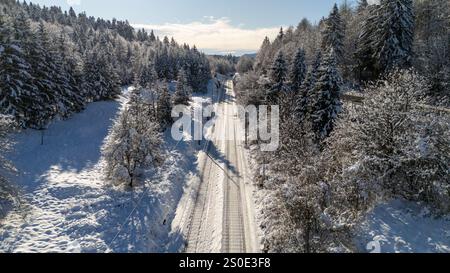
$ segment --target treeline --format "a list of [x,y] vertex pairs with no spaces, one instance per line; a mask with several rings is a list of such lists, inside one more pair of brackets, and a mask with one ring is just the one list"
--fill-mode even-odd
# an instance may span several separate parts
[[232,74],[237,72],[243,74],[249,71],[253,70],[254,62],[254,58],[249,55],[244,55],[240,57],[229,55],[224,56],[218,55],[213,55],[209,56],[208,55],[213,73],[218,73],[224,75]]
[[240,58],[230,55],[223,56],[221,55],[211,55],[209,56],[208,56],[211,66],[213,72],[216,73],[220,74],[225,75],[232,73],[236,71],[235,67],[239,59]]
[[191,88],[197,91],[204,91],[210,76],[209,62],[205,55],[196,49],[185,44],[179,45],[175,40],[165,37],[161,40],[152,33],[144,30],[135,31],[126,21],[96,19],[88,16],[84,13],[76,14],[72,8],[68,12],[64,12],[58,7],[44,7],[26,2],[20,3],[10,0],[4,0],[0,5],[0,108],[2,114],[12,115],[21,126],[42,129],[56,116],[64,118],[83,109],[87,102],[112,99],[121,93],[121,86],[134,83],[144,87],[157,80],[171,81],[177,79],[181,69],[184,73]]
[[[449,105],[449,89],[450,3],[445,0],[383,0],[377,5],[370,5],[364,0],[353,8],[345,4],[340,7],[335,5],[329,16],[317,25],[312,25],[305,19],[294,29],[282,30],[274,41],[265,39],[255,61],[254,69],[235,80],[239,103],[246,105],[280,105],[280,148],[274,153],[253,152],[259,167],[254,176],[260,187],[258,200],[263,206],[262,223],[266,252],[358,252],[352,237],[356,228],[367,212],[380,202],[394,198],[423,202],[437,215],[450,213],[449,116],[421,106],[426,104]],[[342,102],[341,95],[350,90],[363,94],[366,100],[360,106]]]

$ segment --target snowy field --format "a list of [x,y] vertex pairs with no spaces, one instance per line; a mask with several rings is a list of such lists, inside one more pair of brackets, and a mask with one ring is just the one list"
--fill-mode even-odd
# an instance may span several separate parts
[[[362,252],[371,252],[377,250],[371,246],[376,246],[372,242],[378,242],[379,251],[383,253],[450,253],[450,217],[437,218],[431,215],[429,210],[422,205],[416,203],[399,200],[395,200],[387,203],[378,205],[373,211],[368,214],[366,219],[359,230],[356,239],[358,248]],[[367,244],[370,244],[368,248]]]
[[123,97],[117,101],[90,103],[86,110],[65,121],[54,122],[44,134],[44,145],[41,145],[41,133],[30,129],[13,136],[17,143],[15,152],[9,155],[9,159],[15,164],[19,171],[18,177],[12,177],[21,191],[22,199],[21,206],[14,209],[0,223],[0,252],[167,252],[168,242],[174,238],[169,238],[170,226],[176,206],[181,197],[186,174],[195,167],[196,157],[191,142],[175,142],[171,137],[169,132],[164,135],[165,139],[166,163],[157,173],[148,173],[145,187],[131,191],[112,187],[103,178],[102,170],[103,162],[100,151],[113,119],[119,112],[126,98]]

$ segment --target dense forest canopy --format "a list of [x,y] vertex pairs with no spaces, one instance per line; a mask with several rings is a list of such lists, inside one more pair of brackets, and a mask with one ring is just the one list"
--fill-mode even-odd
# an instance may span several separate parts
[[0,3],[0,107],[2,114],[12,115],[21,126],[42,129],[56,116],[65,118],[84,108],[85,104],[91,101],[112,99],[121,93],[121,86],[134,83],[144,87],[158,80],[170,81],[178,78],[179,71],[183,70],[191,88],[196,91],[204,91],[210,76],[210,65],[205,55],[187,44],[180,45],[173,39],[156,37],[153,32],[148,33],[144,30],[134,30],[127,21],[109,20],[88,16],[84,13],[76,14],[72,8],[68,11],[62,11],[60,7],[43,7],[30,3],[5,0]]
[[341,6],[335,6],[327,18],[323,18],[318,24],[313,24],[307,19],[301,20],[297,27],[290,27],[286,29],[281,29],[279,35],[272,41],[265,39],[258,53],[254,67],[259,74],[267,75],[279,52],[283,52],[286,62],[291,64],[299,49],[305,50],[305,62],[309,67],[313,66],[318,52],[325,53],[330,47],[334,49],[337,58],[339,71],[347,84],[353,87],[363,86],[367,82],[382,78],[395,68],[401,68],[413,67],[427,78],[431,86],[428,93],[431,103],[450,105],[450,2],[443,0],[417,0],[391,1],[383,0],[379,5],[369,5],[367,0],[362,0],[351,6],[349,1],[345,1]]

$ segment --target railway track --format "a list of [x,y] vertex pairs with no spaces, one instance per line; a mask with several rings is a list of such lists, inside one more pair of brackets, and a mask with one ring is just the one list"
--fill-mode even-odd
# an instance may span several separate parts
[[[239,129],[239,121],[234,113],[237,109],[233,97],[233,87],[227,86],[227,93],[220,102],[217,110],[220,114],[213,131],[215,136],[205,149],[200,169],[200,183],[197,190],[192,211],[189,218],[189,225],[185,236],[187,241],[185,249],[186,253],[203,253],[208,252],[237,253],[258,252],[252,203],[251,197],[246,189],[246,170],[245,157],[237,136]],[[222,137],[217,140],[217,136]]]
[[232,128],[229,127],[228,134],[232,133],[233,136],[228,135],[227,141],[227,157],[232,165],[236,167],[235,172],[228,168],[224,188],[224,195],[225,199],[224,208],[224,216],[222,246],[222,252],[227,253],[242,253],[246,252],[243,207],[241,188],[241,181],[239,171],[238,153],[236,139],[236,126],[235,121],[232,121]]

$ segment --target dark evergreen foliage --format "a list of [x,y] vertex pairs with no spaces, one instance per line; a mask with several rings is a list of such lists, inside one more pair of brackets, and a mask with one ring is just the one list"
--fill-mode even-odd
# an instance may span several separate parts
[[59,7],[43,7],[31,3],[10,1],[1,1],[0,6],[0,64],[0,114],[12,115],[21,126],[44,129],[54,117],[67,118],[84,108],[87,102],[114,99],[121,93],[121,86],[131,84],[135,81],[140,87],[149,87],[156,82],[177,80],[180,68],[184,71],[185,90],[205,91],[210,75],[209,61],[203,53],[186,45],[181,46],[173,39],[166,37],[161,41],[154,34],[143,29],[136,31],[125,21],[96,19],[83,13],[77,15],[72,8],[67,12],[63,12]]

